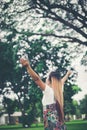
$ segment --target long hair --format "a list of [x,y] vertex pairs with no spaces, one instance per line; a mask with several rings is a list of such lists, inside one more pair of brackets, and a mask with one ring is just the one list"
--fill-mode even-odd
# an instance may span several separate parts
[[63,106],[63,95],[62,84],[61,77],[59,72],[54,71],[50,73],[49,78],[50,83],[51,82],[53,90],[54,90],[54,94],[56,101],[57,110],[59,115],[59,120],[63,122],[64,121],[64,117]]

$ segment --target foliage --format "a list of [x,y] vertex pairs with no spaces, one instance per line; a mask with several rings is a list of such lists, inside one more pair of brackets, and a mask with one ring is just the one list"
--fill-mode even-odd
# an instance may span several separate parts
[[[38,0],[33,0],[35,1],[29,0],[29,6],[33,9],[31,10],[35,10],[38,15],[40,15],[40,17],[47,18],[50,20],[55,21],[56,25],[55,23],[55,30],[57,26],[58,28],[58,23],[56,22],[60,22],[62,26],[59,30],[59,31],[62,30],[66,31],[65,35],[64,36],[62,35],[56,35],[56,33],[52,33],[54,34],[54,36],[61,38],[68,38],[68,41],[73,42],[77,42],[81,44],[87,45],[86,42],[87,35],[86,34],[85,30],[87,25],[86,23],[87,17],[86,19],[87,12],[86,8],[87,2],[86,0],[78,0],[74,1],[70,0],[63,0],[65,1],[58,0],[54,1],[56,0],[50,1],[52,0],[42,0],[44,1]],[[76,35],[76,37],[75,36],[74,34],[72,37],[68,35],[70,34],[68,33],[70,29],[72,29]],[[85,40],[80,39],[80,37],[77,37],[80,34]]]
[[[36,25],[39,23],[38,20],[40,18],[45,18],[46,21],[45,22],[43,25],[44,26],[46,26],[51,23],[52,28],[50,31],[47,29],[45,29],[45,34],[41,33],[43,37],[44,35],[47,36],[52,36],[52,35],[56,37],[64,39],[64,38],[70,42],[76,42],[85,45],[87,45],[86,42],[87,37],[86,32],[86,25],[87,27],[86,20],[87,22],[86,14],[87,10],[86,9],[87,1],[85,0],[78,0],[74,1],[70,0],[66,0],[62,1],[58,0],[54,1],[56,0],[50,1],[52,0],[42,0],[44,1],[38,0],[29,0],[25,1],[23,0],[22,2],[20,1],[16,1],[16,2],[12,0],[13,1],[6,2],[2,2],[2,9],[8,11],[3,14],[2,12],[2,16],[5,15],[5,16],[8,15],[9,17],[3,21],[3,19],[1,23],[2,27],[2,28],[7,27],[7,26],[9,22],[10,28],[8,25],[8,27],[10,30],[12,25],[13,27],[18,24],[13,23],[19,21],[13,17],[15,17],[18,18],[20,14],[23,15],[26,13],[27,15],[26,17],[25,15],[23,20],[25,20],[26,21],[29,14],[30,12],[30,17],[31,15],[29,22],[31,21],[34,22],[37,18],[37,21],[32,25]],[[15,31],[20,33],[18,29],[16,28],[14,28],[12,33],[9,38],[12,38],[13,32],[15,32]],[[42,32],[43,29],[41,28],[40,27],[38,31]],[[10,10],[11,6],[12,7],[14,6],[16,7],[12,9],[14,10]],[[62,35],[63,30],[64,31],[66,32],[65,35]],[[61,35],[58,35],[58,31],[61,32]],[[32,32],[31,34],[35,34],[34,35],[38,32],[34,33]],[[38,14],[38,16],[37,17],[34,15]],[[25,21],[22,21],[22,26],[24,22]],[[53,26],[53,24],[54,20],[55,22]],[[70,32],[72,36],[69,35]],[[17,7],[20,5],[20,8]],[[50,21],[47,21],[48,19]],[[52,30],[56,29],[55,30],[55,31]],[[15,16],[17,15],[18,17]],[[31,25],[30,28],[31,30]],[[8,13],[9,11],[9,15]],[[10,18],[10,22],[9,20]],[[73,33],[74,31],[74,35]],[[30,36],[30,32],[29,34]],[[80,37],[81,35],[81,39]],[[47,25],[46,23],[47,22]]]
[[73,100],[73,114],[76,115],[77,119],[81,117],[81,112],[79,108],[79,103],[77,101]]
[[80,109],[82,114],[86,114],[86,117],[85,117],[87,120],[87,95],[85,95],[84,100],[83,98],[80,102]]
[[[21,41],[24,42],[25,40],[26,39],[21,39],[19,42],[19,44],[14,45],[12,49],[13,54],[11,55],[8,53],[10,60],[10,56],[13,57],[12,65],[14,66],[12,72],[9,70],[7,74],[8,78],[4,80],[3,85],[5,81],[6,83],[10,82],[11,83],[7,86],[7,88],[9,87],[16,95],[17,101],[18,99],[18,104],[17,106],[20,110],[22,112],[22,116],[24,120],[26,118],[25,122],[26,121],[28,121],[28,123],[29,127],[36,117],[41,116],[42,112],[41,105],[38,104],[41,104],[42,93],[41,91],[31,79],[26,72],[25,68],[21,68],[19,65],[19,57],[25,53],[27,53],[30,61],[30,63],[33,69],[40,75],[44,82],[49,70],[57,69],[61,71],[61,74],[63,77],[67,70],[66,68],[70,66],[70,57],[68,57],[69,53],[68,45],[65,43],[61,45],[53,46],[51,44],[41,37],[40,39],[32,40],[31,42],[27,41],[28,42],[28,46],[26,49],[24,44],[23,43],[21,47]],[[65,109],[66,114],[68,109],[68,113],[71,113],[72,103],[70,104],[71,100],[72,101],[71,97],[78,92],[74,90],[72,86],[75,81],[75,75],[73,75],[68,81],[65,85],[65,105],[67,106],[67,109]],[[5,94],[7,91],[10,95],[9,90],[8,88],[3,94]],[[11,78],[10,80],[9,73],[10,72],[12,73]],[[22,122],[24,127],[26,122],[25,123],[23,119]],[[2,60],[5,53],[5,51],[3,51]],[[6,87],[5,85],[2,90],[4,90]],[[31,118],[27,118],[28,117],[32,116],[32,121]],[[3,72],[7,71],[5,68]],[[7,44],[8,46],[11,44]],[[66,101],[67,102],[69,103],[66,104]],[[7,62],[7,60],[4,61]],[[68,108],[69,106],[70,108],[70,109]],[[40,109],[39,107],[40,105]],[[8,48],[7,49],[8,51]],[[32,113],[34,114],[31,114]]]
[[13,113],[15,109],[16,104],[16,100],[14,101],[13,101],[10,99],[6,97],[4,97],[3,102],[4,108],[6,108],[7,113],[12,114],[13,114]]
[[[59,1],[51,0],[42,0],[44,1],[38,0],[21,0],[23,1],[19,0],[13,1],[15,0],[10,0],[8,1],[1,1],[1,5],[0,3],[1,9],[0,11],[1,15],[1,40],[2,42],[5,41],[8,43],[12,43],[13,41],[17,42],[21,39],[22,35],[26,40],[35,38],[36,36],[39,37],[40,35],[46,38],[52,42],[53,43],[57,42],[57,44],[62,44],[60,43],[67,42],[71,43],[76,42],[74,44],[70,44],[71,47],[69,48],[73,48],[73,45],[75,46],[73,51],[77,53],[81,53],[80,49],[85,47],[83,46],[78,46],[81,45],[86,45],[87,42],[86,41],[87,37],[86,32],[86,20],[87,22],[86,13],[86,6],[87,2],[84,0],[75,0],[74,2],[71,0],[66,0],[62,1],[58,0]],[[86,61],[86,58],[83,59]],[[80,45],[76,44],[77,43],[80,43],[78,44]],[[85,53],[85,52],[86,51],[82,52]]]
[[[87,64],[87,51],[86,51],[81,60],[81,64],[85,66],[86,68]],[[87,72],[87,67],[86,70]]]
[[[13,57],[13,52],[12,45],[9,45],[5,43],[0,43],[0,68],[1,72],[0,77],[0,84],[1,84],[3,84],[5,80],[9,80],[10,82],[13,72],[12,74],[14,66],[13,63],[13,59],[12,55]],[[2,89],[4,87],[1,85]],[[9,78],[8,76],[9,73]],[[5,70],[7,71],[4,71]]]
[[3,102],[4,108],[6,113],[8,113],[9,120],[9,124],[12,124],[13,123],[11,119],[11,114],[13,114],[17,106],[16,103],[17,105],[17,101],[15,100],[13,100],[7,97],[5,97],[3,98]]

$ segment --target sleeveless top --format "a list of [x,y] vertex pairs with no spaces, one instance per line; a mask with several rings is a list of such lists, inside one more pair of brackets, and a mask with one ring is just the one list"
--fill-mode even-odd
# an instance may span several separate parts
[[54,96],[54,92],[52,88],[46,84],[45,90],[43,91],[43,95],[42,102],[43,106],[49,105],[55,103],[56,102]]
[[[42,102],[43,106],[49,105],[55,103],[56,103],[54,95],[54,91],[53,91],[52,87],[51,87],[46,84],[45,90],[43,91],[43,95]],[[63,85],[62,87],[62,92],[63,90]]]

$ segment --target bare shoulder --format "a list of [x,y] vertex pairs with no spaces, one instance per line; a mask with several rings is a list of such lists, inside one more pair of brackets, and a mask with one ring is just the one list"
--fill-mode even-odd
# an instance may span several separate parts
[[36,80],[35,82],[41,89],[43,92],[45,90],[46,86],[45,82],[44,82],[40,79]]

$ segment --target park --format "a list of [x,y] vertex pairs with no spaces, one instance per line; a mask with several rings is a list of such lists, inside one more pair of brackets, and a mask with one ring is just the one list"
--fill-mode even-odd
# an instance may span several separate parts
[[87,0],[15,0],[0,0],[0,10],[1,18],[0,27],[1,25],[0,34],[0,130],[28,130],[26,129],[33,130],[44,130],[43,117],[43,106],[42,102],[43,92],[40,87],[34,82],[25,67],[20,62],[20,57],[27,59],[32,69],[40,76],[41,80],[45,83],[49,72],[57,70],[61,76],[61,80],[65,76],[68,71],[72,71],[72,73],[64,83],[63,94],[64,102],[63,106],[65,123],[67,127],[67,130],[87,130],[87,86],[86,82],[87,82],[86,78],[87,74],[87,8],[86,10],[87,4]]

